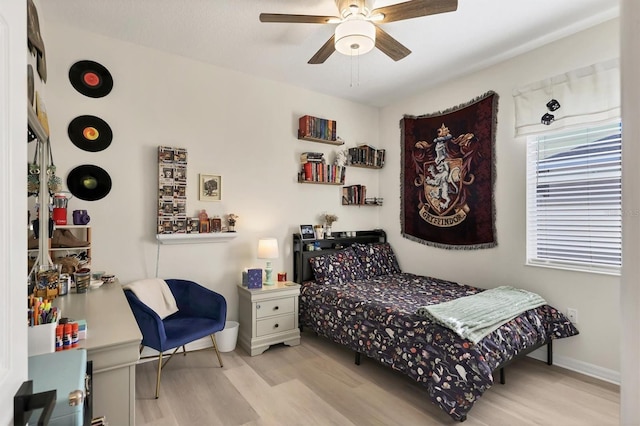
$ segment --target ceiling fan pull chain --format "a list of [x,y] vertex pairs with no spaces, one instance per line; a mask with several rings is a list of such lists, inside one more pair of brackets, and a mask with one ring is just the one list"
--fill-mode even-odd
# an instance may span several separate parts
[[[350,87],[359,87],[360,77],[360,69],[359,62],[360,56],[357,51],[355,54],[353,52],[350,56],[351,77],[350,82]],[[354,56],[355,58],[355,85],[354,82]],[[353,48],[352,52],[355,50]]]

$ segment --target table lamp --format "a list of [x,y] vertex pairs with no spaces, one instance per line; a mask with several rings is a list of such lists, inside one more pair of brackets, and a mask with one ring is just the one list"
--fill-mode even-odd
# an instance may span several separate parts
[[[259,240],[258,247],[258,259],[273,259],[278,258],[279,253],[278,248],[278,243],[276,238],[264,238]],[[264,285],[274,285],[272,274],[272,265],[270,260],[267,260],[265,270],[265,280]]]

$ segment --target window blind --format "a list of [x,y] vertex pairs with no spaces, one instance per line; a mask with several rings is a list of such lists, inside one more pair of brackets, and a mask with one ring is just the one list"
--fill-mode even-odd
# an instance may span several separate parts
[[622,260],[621,159],[621,123],[618,121],[610,124],[559,133],[528,137],[527,162],[527,264],[604,273],[619,274]]

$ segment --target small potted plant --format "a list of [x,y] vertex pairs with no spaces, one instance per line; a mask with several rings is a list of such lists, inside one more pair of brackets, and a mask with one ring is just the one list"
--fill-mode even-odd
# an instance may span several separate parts
[[331,237],[332,235],[332,224],[338,220],[338,218],[336,215],[332,214],[325,213],[323,217],[324,218],[325,226],[325,236],[327,237]]

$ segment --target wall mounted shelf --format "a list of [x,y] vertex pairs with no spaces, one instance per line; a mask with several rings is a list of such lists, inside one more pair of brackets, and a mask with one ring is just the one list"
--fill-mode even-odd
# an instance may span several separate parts
[[340,140],[336,140],[336,141],[317,138],[307,136],[305,137],[298,137],[299,140],[311,141],[314,142],[327,144],[339,146],[344,145],[344,141]]
[[343,183],[339,182],[332,182],[314,181],[298,180],[298,183],[307,184],[311,184],[330,185],[343,185]]
[[377,166],[358,164],[349,164],[348,167],[364,168],[373,169],[382,169],[382,166]]
[[192,244],[215,243],[222,243],[230,241],[237,237],[237,232],[219,232],[221,233],[175,234],[157,234],[156,238],[159,244],[164,244],[168,245],[175,244]]

